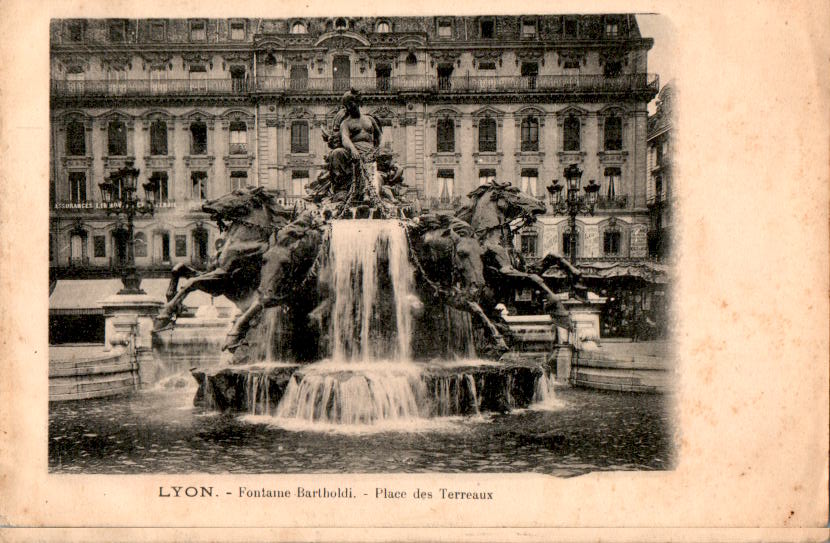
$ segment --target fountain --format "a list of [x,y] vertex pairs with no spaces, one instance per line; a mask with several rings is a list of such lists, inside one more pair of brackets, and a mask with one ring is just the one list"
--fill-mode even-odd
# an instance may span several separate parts
[[177,306],[187,291],[198,288],[229,297],[242,312],[233,325],[223,349],[231,352],[229,364],[191,370],[200,387],[194,402],[217,410],[243,412],[302,428],[408,423],[436,417],[473,416],[489,411],[504,412],[538,403],[550,404],[552,391],[546,356],[529,361],[515,356],[502,356],[508,348],[507,326],[491,308],[521,284],[543,291],[552,305],[557,299],[539,277],[515,268],[510,225],[521,226],[545,211],[544,205],[507,184],[489,183],[470,192],[470,203],[453,214],[415,214],[392,188],[401,189],[400,169],[376,152],[353,160],[351,179],[338,181],[330,169],[313,186],[312,209],[299,213],[281,208],[262,188],[238,189],[203,206],[225,233],[225,241],[215,269],[188,280],[180,290],[174,282],[156,324],[158,330],[175,326]]

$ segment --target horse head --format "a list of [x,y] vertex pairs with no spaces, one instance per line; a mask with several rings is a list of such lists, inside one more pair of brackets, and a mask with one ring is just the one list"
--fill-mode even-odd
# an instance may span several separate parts
[[485,286],[483,256],[484,250],[476,238],[472,236],[463,236],[458,234],[452,230],[448,230],[448,235],[454,244],[454,251],[453,266],[460,273],[463,286],[474,291],[478,291]]
[[434,271],[444,281],[452,279],[461,283],[463,287],[476,290],[484,286],[484,265],[482,259],[484,250],[476,238],[470,225],[448,214],[431,213],[422,215],[419,219],[425,255]]
[[254,215],[261,215],[255,222],[263,226],[272,225],[279,227],[287,223],[291,218],[291,211],[283,208],[275,201],[274,197],[267,193],[263,187],[245,187],[237,189],[225,194],[218,198],[205,202],[202,207],[202,211],[209,214],[222,230],[225,230],[225,222],[250,221]]
[[475,189],[468,195],[470,202],[459,210],[457,214],[458,218],[471,224],[476,230],[493,227],[521,218],[532,224],[537,216],[546,212],[546,207],[543,201],[521,192],[518,188],[508,183],[491,182]]

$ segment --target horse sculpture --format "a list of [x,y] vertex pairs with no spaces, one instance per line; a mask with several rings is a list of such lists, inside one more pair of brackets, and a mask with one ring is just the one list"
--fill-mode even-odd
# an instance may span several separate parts
[[[248,187],[235,190],[217,199],[208,201],[202,206],[202,210],[210,215],[224,234],[224,243],[218,253],[214,267],[209,271],[202,273],[184,264],[177,265],[172,271],[172,277],[167,293],[168,301],[156,319],[155,330],[159,331],[172,326],[184,298],[193,290],[201,290],[213,296],[224,295],[244,311],[251,303],[259,281],[263,256],[267,249],[270,236],[289,222],[292,211],[283,208],[261,187]],[[180,278],[187,278],[179,288]]]
[[488,284],[498,284],[504,281],[514,284],[521,283],[531,286],[545,293],[549,304],[557,304],[556,296],[538,275],[521,271],[514,266],[515,252],[513,245],[513,230],[534,222],[537,215],[543,214],[546,210],[544,203],[537,199],[523,193],[515,186],[494,182],[477,187],[468,196],[471,201],[456,212],[457,218],[470,224],[485,252],[484,258],[487,268],[496,274],[498,281],[488,281]]
[[223,348],[233,351],[245,342],[245,336],[253,319],[266,308],[281,305],[296,305],[296,301],[304,301],[303,290],[308,284],[308,279],[314,276],[314,266],[321,251],[323,235],[323,224],[313,212],[306,211],[279,231],[275,241],[265,253],[262,259],[263,264],[256,297],[242,315],[237,319],[229,333],[226,344]]
[[424,214],[419,217],[417,226],[413,228],[414,250],[417,267],[422,278],[432,290],[432,294],[454,308],[467,312],[477,318],[486,331],[493,350],[501,352],[508,350],[505,340],[497,328],[488,317],[478,302],[485,284],[483,258],[484,250],[474,235],[474,231],[470,225],[450,215],[444,214]]

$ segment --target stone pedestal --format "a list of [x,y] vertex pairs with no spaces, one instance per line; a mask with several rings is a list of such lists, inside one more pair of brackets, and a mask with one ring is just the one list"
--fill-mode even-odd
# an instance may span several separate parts
[[161,299],[145,294],[114,294],[101,302],[105,317],[105,350],[111,349],[115,346],[124,345],[133,353],[132,359],[135,366],[134,371],[136,388],[149,382],[149,376],[154,372],[152,350],[152,338],[153,320],[165,302]]
[[602,307],[606,302],[606,298],[597,296],[589,292],[586,299],[575,299],[571,298],[563,303],[568,311],[571,322],[572,336],[569,342],[577,349],[581,348],[583,342],[596,341],[600,338],[600,315]]

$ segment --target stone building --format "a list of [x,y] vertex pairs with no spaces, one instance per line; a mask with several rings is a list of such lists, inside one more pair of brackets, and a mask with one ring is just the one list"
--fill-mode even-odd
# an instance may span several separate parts
[[[642,260],[648,256],[647,104],[658,91],[657,77],[647,73],[647,54],[654,41],[641,37],[634,15],[603,15],[240,19],[54,20],[51,25],[50,269],[52,278],[113,275],[125,253],[125,226],[101,210],[98,183],[131,158],[141,171],[139,186],[149,179],[157,180],[157,199],[163,202],[153,217],[136,219],[136,263],[145,275],[163,275],[177,261],[203,266],[213,252],[218,230],[199,209],[202,201],[246,184],[265,186],[290,206],[302,199],[307,183],[320,173],[326,149],[321,136],[337,110],[341,94],[352,87],[364,96],[364,110],[377,115],[383,126],[385,144],[390,145],[424,208],[449,208],[478,184],[492,179],[507,181],[540,198],[569,164],[579,163],[585,183],[594,178],[602,187],[594,217],[578,217],[577,253],[581,263],[596,260]],[[547,215],[520,237],[520,249],[530,258],[569,251],[566,218]]]
[[655,114],[649,117],[647,142],[648,146],[648,173],[649,179],[647,197],[647,202],[650,213],[649,246],[649,255],[660,260],[666,260],[670,254],[671,242],[673,166],[673,122],[674,82],[671,81],[664,85],[657,97],[657,105]]

